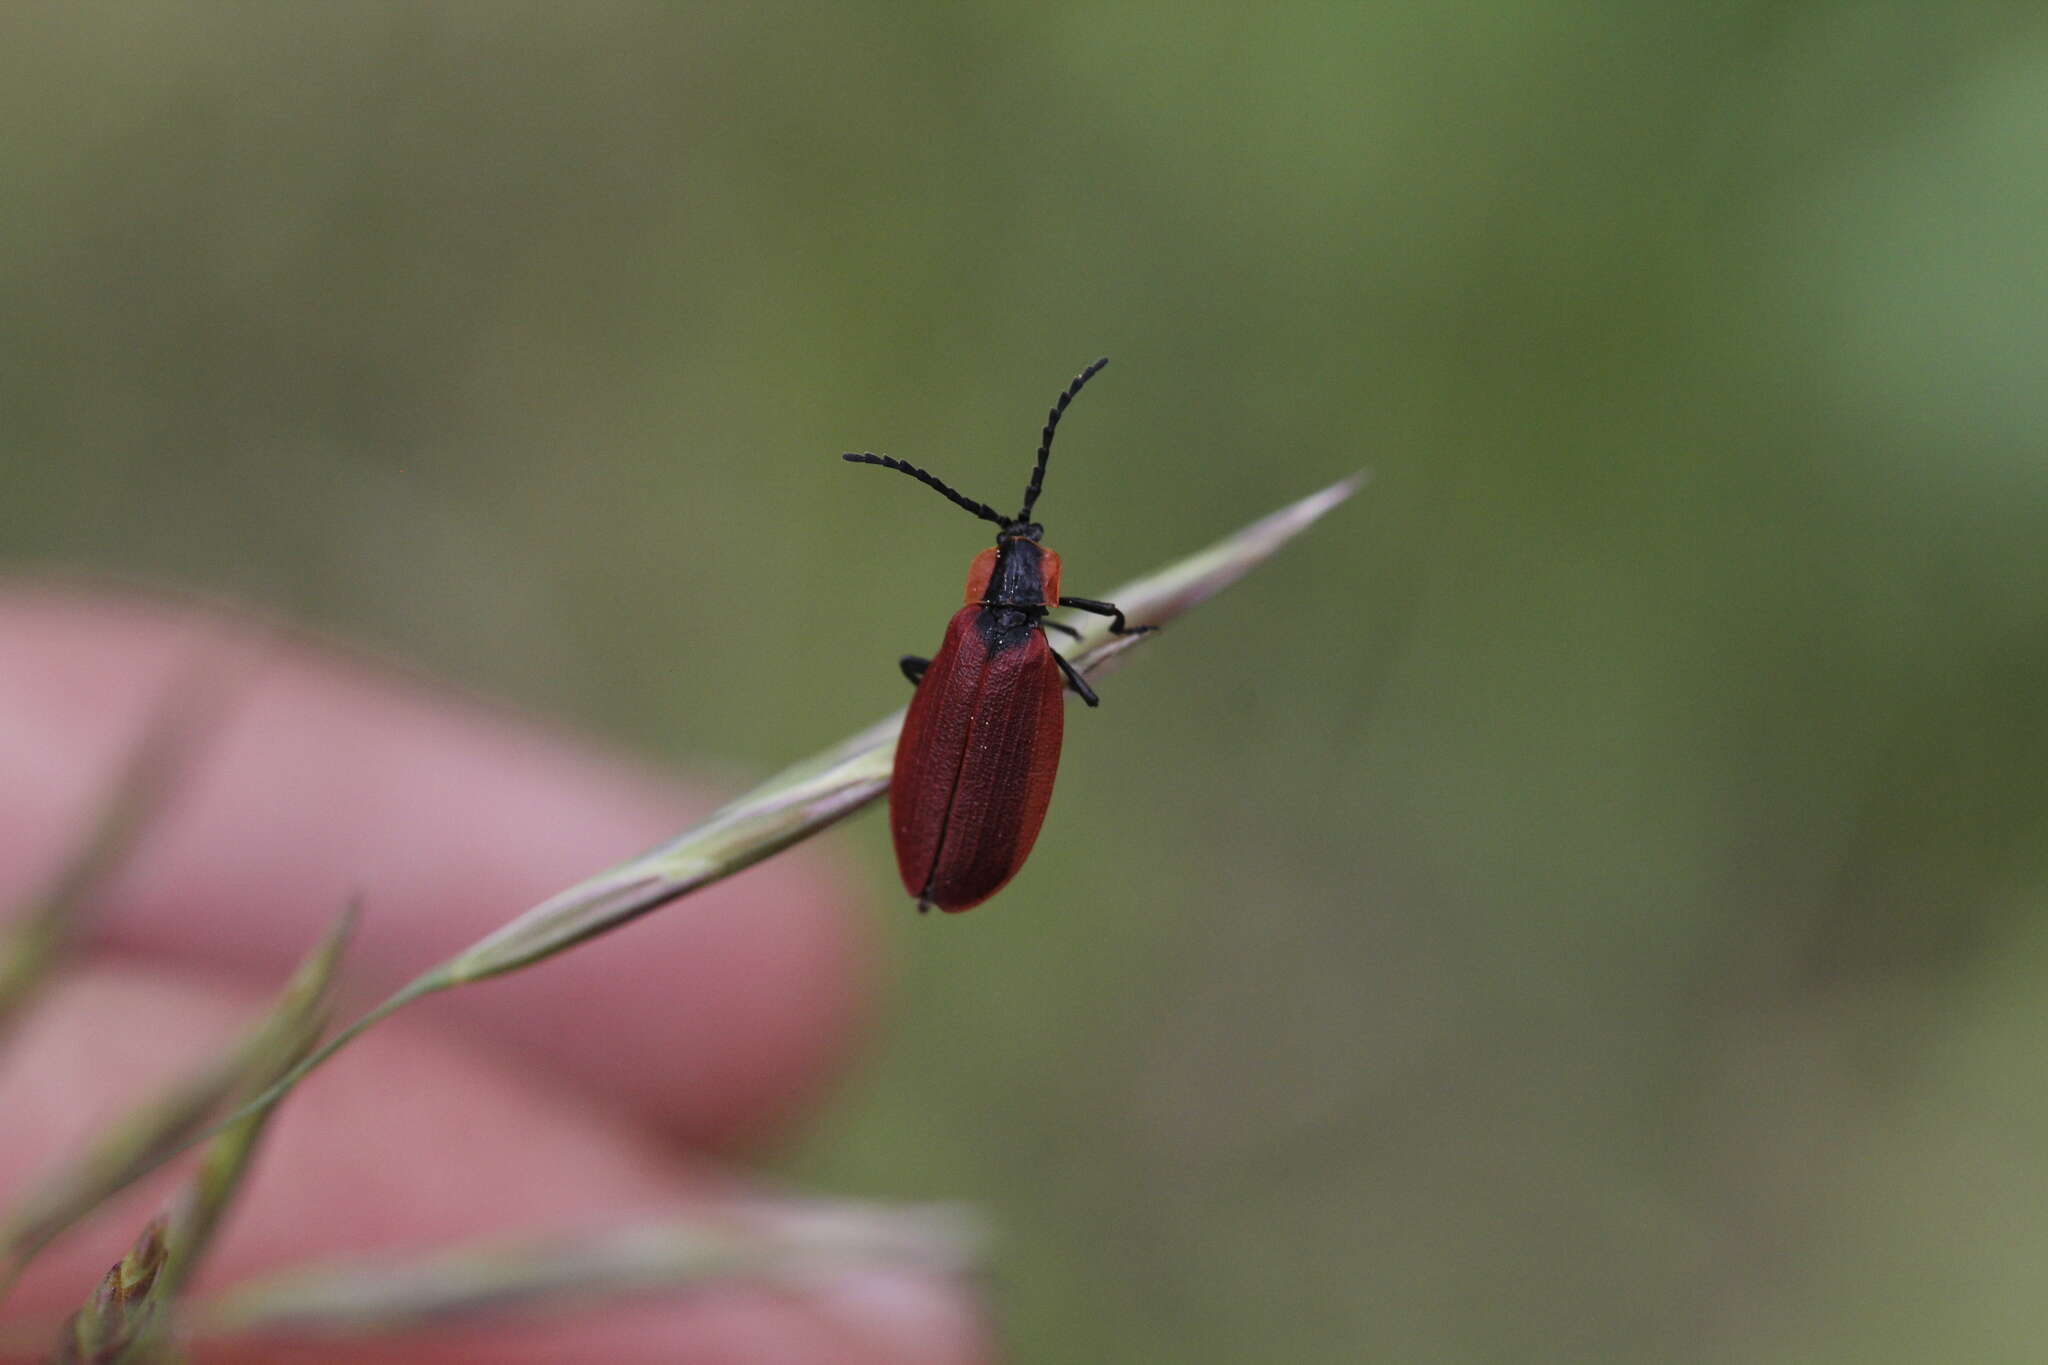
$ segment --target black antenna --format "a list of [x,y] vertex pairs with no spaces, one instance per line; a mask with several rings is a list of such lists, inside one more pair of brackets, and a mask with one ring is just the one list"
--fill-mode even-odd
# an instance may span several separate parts
[[1005,528],[1012,523],[987,505],[968,498],[928,472],[895,458],[871,453],[846,453],[841,457],[849,462],[879,466],[907,474],[935,490],[960,507],[978,517]]
[[1051,444],[1055,429],[1061,417],[1073,399],[1093,376],[1109,363],[1105,356],[1085,368],[1069,385],[1050,410],[1043,432],[1035,466],[1025,493],[1023,507],[1015,521],[1019,523],[1029,522],[1035,503],[1040,495]]

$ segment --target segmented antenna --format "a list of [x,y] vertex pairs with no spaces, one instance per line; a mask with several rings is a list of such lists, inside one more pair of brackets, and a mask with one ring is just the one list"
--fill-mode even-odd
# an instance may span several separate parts
[[1029,521],[1040,493],[1055,429],[1070,403],[1086,383],[1110,361],[1104,356],[1087,367],[1073,380],[1051,408],[1044,428],[1035,466],[1025,496],[1022,510],[1015,520],[1020,523]]
[[987,505],[968,498],[930,473],[893,457],[868,453],[846,453],[841,457],[849,462],[879,466],[906,474],[938,492],[963,509],[980,518],[1005,528],[1012,523]]

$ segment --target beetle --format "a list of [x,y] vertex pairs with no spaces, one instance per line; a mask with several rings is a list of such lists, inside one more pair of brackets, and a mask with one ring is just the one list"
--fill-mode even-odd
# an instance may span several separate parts
[[952,616],[935,657],[904,656],[899,665],[915,689],[896,750],[890,793],[890,825],[900,876],[920,910],[966,911],[991,897],[1018,872],[1033,847],[1049,802],[1062,744],[1064,691],[1071,689],[1091,708],[1100,699],[1069,661],[1050,646],[1045,630],[1077,631],[1043,619],[1052,607],[1065,606],[1109,617],[1113,635],[1144,634],[1154,626],[1129,626],[1123,612],[1110,602],[1061,594],[1061,558],[1043,544],[1043,527],[1032,520],[1056,427],[1075,396],[1108,362],[1104,357],[1082,370],[1050,408],[1020,513],[1008,518],[907,462],[867,452],[843,454],[842,459],[906,473],[980,519],[997,524],[996,543],[972,561],[962,607]]

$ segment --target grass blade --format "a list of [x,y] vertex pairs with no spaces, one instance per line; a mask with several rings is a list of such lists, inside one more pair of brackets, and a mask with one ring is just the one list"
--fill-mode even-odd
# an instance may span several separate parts
[[100,805],[92,825],[49,883],[0,926],[0,1041],[61,966],[80,937],[90,901],[123,862],[190,764],[214,718],[218,693],[195,675],[173,685],[155,708]]
[[194,1326],[204,1335],[362,1335],[395,1333],[471,1320],[509,1311],[530,1312],[577,1307],[622,1297],[672,1293],[738,1280],[793,1285],[839,1271],[885,1265],[914,1267],[936,1275],[968,1274],[978,1263],[985,1234],[967,1211],[951,1207],[901,1208],[845,1203],[720,1220],[673,1220],[578,1237],[473,1247],[427,1256],[405,1263],[376,1262],[318,1266],[239,1285],[199,1308]]
[[[477,981],[539,961],[713,881],[730,875],[822,830],[885,792],[903,712],[899,712],[823,755],[784,771],[667,844],[542,903],[428,975],[437,987]],[[1364,476],[1354,476],[1263,519],[1194,556],[1117,588],[1111,596],[1137,622],[1163,625],[1237,581],[1356,490]],[[1109,660],[1158,637],[1150,634],[1112,637],[1103,617],[1067,614],[1081,638],[1061,649],[1082,673],[1098,672]]]
[[[142,1107],[26,1195],[0,1225],[0,1295],[44,1246],[110,1197],[192,1144],[231,1102],[264,1092],[308,1053],[325,1025],[336,967],[357,918],[352,906],[300,967],[268,1014],[235,1046]],[[221,1133],[222,1144],[201,1169],[196,1195],[181,1224],[174,1219],[170,1244],[174,1263],[202,1252],[232,1194],[260,1128],[240,1119]],[[181,1270],[175,1263],[165,1288],[173,1288]]]
[[[209,1142],[196,1174],[166,1210],[166,1265],[155,1290],[167,1297],[181,1291],[209,1247],[248,1171],[267,1123],[275,1112],[275,1106],[262,1108],[231,1123]],[[267,1090],[309,1054],[328,1024],[337,972],[359,915],[351,905],[303,961],[274,1008],[267,1036],[238,1089],[238,1096],[246,1100]]]

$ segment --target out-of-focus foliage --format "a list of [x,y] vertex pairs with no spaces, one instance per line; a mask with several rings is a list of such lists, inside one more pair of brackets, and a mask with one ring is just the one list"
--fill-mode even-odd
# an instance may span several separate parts
[[980,1200],[1005,1230],[1000,1294],[1026,1360],[2035,1361],[2048,1330],[2048,1103],[2037,1080],[2048,1037],[2048,552],[2048,19],[2024,3],[1175,5],[166,4],[111,5],[14,4],[0,14],[0,555],[217,588],[338,627],[677,762],[771,769],[901,703],[895,655],[932,646],[982,532],[926,494],[840,465],[841,449],[888,450],[998,503],[1020,488],[1045,402],[1086,358],[1117,359],[1068,419],[1041,510],[1078,593],[1119,580],[1365,463],[1375,486],[1288,558],[1110,679],[1101,711],[1075,715],[1059,799],[1031,868],[1002,899],[961,920],[919,922],[899,904],[878,824],[839,839],[892,929],[903,993],[870,1066],[795,1164],[836,1191]]

